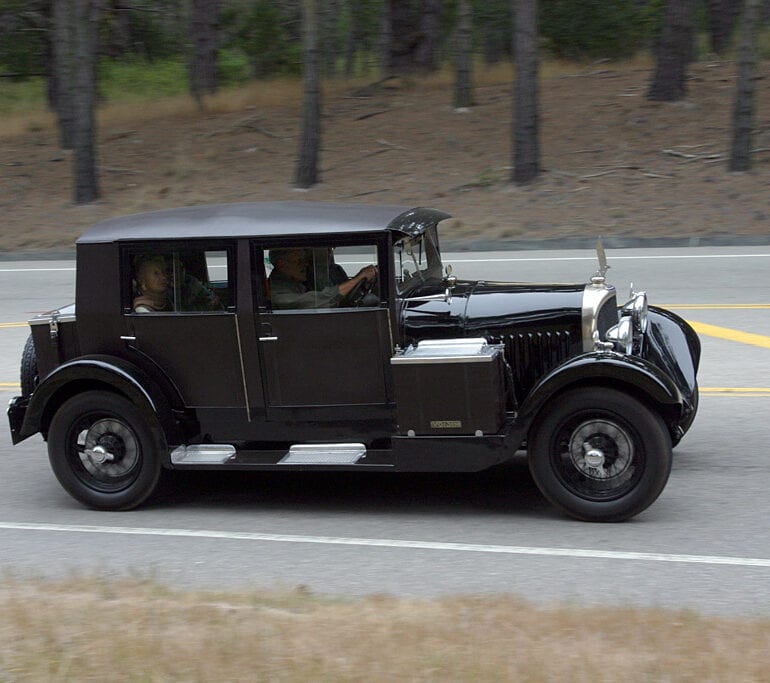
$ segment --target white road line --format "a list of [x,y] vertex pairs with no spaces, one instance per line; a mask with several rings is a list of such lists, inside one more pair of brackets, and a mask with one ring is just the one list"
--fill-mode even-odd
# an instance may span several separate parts
[[[442,254],[443,262],[460,263],[486,263],[509,262],[550,262],[573,261],[596,261],[596,256],[554,257],[522,257],[508,258],[504,257],[496,258],[455,258],[450,254]],[[700,255],[694,254],[672,255],[635,255],[623,256],[608,252],[607,259],[610,264],[614,261],[621,260],[658,260],[681,259],[705,259],[728,258],[770,258],[770,253],[766,254],[708,254]]]
[[40,272],[75,272],[75,267],[50,268],[4,268],[0,269],[0,273],[17,273],[33,272],[31,273]]
[[[596,255],[567,257],[546,257],[542,256],[530,257],[469,258],[458,258],[459,254],[469,252],[448,252],[443,255],[445,260],[454,263],[491,263],[524,262],[528,261],[537,262],[596,261]],[[609,250],[607,259],[611,262],[615,260],[644,260],[695,259],[770,258],[770,253],[728,254],[709,254],[635,255],[619,255]],[[0,268],[0,273],[68,272],[75,272],[75,266],[70,267],[46,268]]]
[[226,531],[95,526],[0,522],[0,528],[5,530],[152,536],[267,542],[357,546],[439,551],[470,552],[497,554],[618,560],[623,560],[770,568],[770,559],[721,556],[712,556],[597,550],[590,549],[513,546],[384,539],[313,536]]

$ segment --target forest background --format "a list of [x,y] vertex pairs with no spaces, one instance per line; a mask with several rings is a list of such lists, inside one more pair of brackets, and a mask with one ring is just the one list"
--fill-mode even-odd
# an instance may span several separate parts
[[[557,239],[561,245],[590,243],[598,233],[619,244],[636,240],[769,242],[770,95],[765,84],[770,51],[769,0],[548,0],[470,0],[135,0],[0,0],[0,209],[0,252],[68,247],[89,224],[106,217],[172,206],[227,201],[310,199],[436,206],[456,215],[443,234],[464,244]],[[93,88],[90,132],[91,196],[77,197],[83,147],[67,139],[66,101]],[[534,157],[532,177],[516,181],[516,107],[528,98]],[[308,92],[317,91],[316,175],[311,183],[297,182],[307,128]],[[749,86],[747,171],[732,171],[738,115],[735,109]],[[535,69],[532,90],[516,93],[526,59]],[[527,11],[533,18],[536,40],[526,44]],[[77,60],[89,66],[85,78],[71,63]]]

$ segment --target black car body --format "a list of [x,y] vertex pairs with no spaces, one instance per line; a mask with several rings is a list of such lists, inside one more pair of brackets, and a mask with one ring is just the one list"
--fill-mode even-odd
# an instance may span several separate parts
[[[350,469],[396,471],[477,471],[509,460],[526,447],[533,476],[547,498],[570,515],[587,520],[619,520],[633,516],[653,502],[665,486],[671,466],[671,449],[688,429],[696,413],[699,340],[685,321],[665,310],[649,307],[643,292],[619,308],[614,288],[605,283],[602,253],[599,272],[585,284],[533,284],[459,280],[441,260],[437,225],[449,215],[435,209],[298,202],[272,202],[190,207],[130,216],[97,224],[77,241],[76,304],[30,320],[32,335],[22,358],[22,395],[11,400],[9,417],[14,444],[39,431],[48,442],[51,464],[62,485],[82,503],[100,509],[127,509],[142,503],[153,490],[163,469]],[[149,254],[164,265],[167,288],[164,311],[137,313],[137,264]],[[279,308],[278,276],[271,274],[271,260],[286,250],[300,250],[307,281],[297,286],[303,307]],[[337,294],[346,278],[369,263],[378,266],[377,280],[361,279],[345,298]],[[185,292],[192,281],[196,297]]]

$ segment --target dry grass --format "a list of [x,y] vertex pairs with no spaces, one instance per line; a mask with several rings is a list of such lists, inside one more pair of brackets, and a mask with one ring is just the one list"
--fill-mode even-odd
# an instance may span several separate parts
[[173,592],[148,581],[71,580],[53,584],[7,579],[0,584],[0,680],[67,681],[241,681],[553,681],[766,681],[770,665],[770,620],[744,620],[698,616],[690,612],[563,607],[537,609],[513,597],[457,597],[429,600],[410,600],[379,596],[347,601],[318,598],[299,588],[293,592],[228,594]]

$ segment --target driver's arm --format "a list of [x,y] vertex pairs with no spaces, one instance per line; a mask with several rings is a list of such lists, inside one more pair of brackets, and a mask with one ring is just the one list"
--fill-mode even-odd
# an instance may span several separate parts
[[365,280],[373,281],[377,276],[377,267],[373,265],[369,265],[360,270],[358,274],[346,281],[338,285],[339,294],[343,297],[350,293],[358,284],[362,280],[367,279]]

